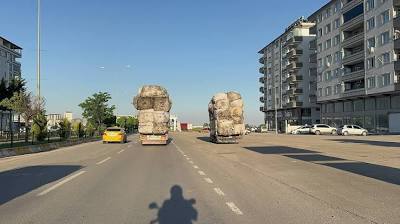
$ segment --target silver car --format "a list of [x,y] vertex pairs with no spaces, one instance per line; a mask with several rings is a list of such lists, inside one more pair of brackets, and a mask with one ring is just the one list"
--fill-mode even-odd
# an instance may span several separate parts
[[365,129],[357,125],[342,125],[344,126],[340,126],[338,130],[338,134],[341,135],[347,136],[348,135],[361,135],[365,136],[368,135],[368,131]]
[[330,126],[325,124],[313,124],[310,130],[312,134],[318,135],[323,134],[331,134],[333,135],[337,133],[337,132],[336,128]]

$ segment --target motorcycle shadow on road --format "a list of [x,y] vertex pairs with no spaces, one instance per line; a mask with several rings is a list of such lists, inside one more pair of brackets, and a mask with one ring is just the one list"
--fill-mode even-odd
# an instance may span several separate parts
[[192,206],[196,203],[196,199],[190,199],[188,200],[184,198],[182,188],[178,185],[173,185],[170,190],[171,197],[163,202],[160,208],[157,203],[153,202],[149,204],[149,209],[156,209],[158,210],[157,214],[157,218],[151,221],[150,224],[158,223],[161,224],[191,224],[195,221],[197,221],[198,215],[198,211]]
[[44,166],[29,166],[0,172],[0,206],[18,197],[28,193],[40,187],[49,183],[54,182],[63,178],[83,168],[82,166],[76,165],[46,165]]

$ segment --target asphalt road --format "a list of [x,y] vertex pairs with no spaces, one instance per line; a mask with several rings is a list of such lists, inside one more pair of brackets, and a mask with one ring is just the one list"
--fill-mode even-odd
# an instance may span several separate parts
[[[0,159],[0,223],[152,223],[168,224],[193,223],[400,223],[400,171],[395,160],[381,160],[387,155],[391,155],[390,150],[398,154],[398,147],[394,143],[393,148],[377,145],[376,148],[382,148],[381,152],[376,152],[377,156],[363,161],[361,155],[366,150],[376,150],[353,145],[353,148],[361,147],[352,154],[350,149],[342,155],[333,147],[332,151],[327,147],[315,147],[310,143],[297,147],[291,145],[301,137],[295,136],[285,136],[288,140],[275,139],[272,143],[268,136],[249,136],[238,145],[216,145],[208,142],[204,134],[182,133],[173,133],[171,143],[167,146],[142,146],[137,143],[137,136],[130,136],[128,144],[105,144],[94,142],[43,153]],[[330,141],[337,145],[346,143]],[[317,136],[307,136],[308,140]],[[359,143],[346,142],[347,145]],[[320,145],[327,142],[322,139]]]

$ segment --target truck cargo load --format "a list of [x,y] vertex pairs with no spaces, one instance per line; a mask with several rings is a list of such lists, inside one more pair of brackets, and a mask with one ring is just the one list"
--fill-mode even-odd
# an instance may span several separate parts
[[160,86],[154,85],[147,85],[140,88],[138,92],[138,95],[134,97],[133,102],[134,106],[138,111],[138,118],[139,124],[138,131],[140,135],[140,140],[142,144],[167,144],[168,140],[169,122],[170,118],[170,114],[169,112],[172,106],[172,103],[169,97],[169,95],[166,89]]
[[212,142],[219,143],[237,143],[238,141],[245,133],[244,115],[243,108],[244,106],[242,98],[240,94],[236,92],[229,92],[227,93],[219,93],[213,96],[208,106],[210,125],[210,137]]

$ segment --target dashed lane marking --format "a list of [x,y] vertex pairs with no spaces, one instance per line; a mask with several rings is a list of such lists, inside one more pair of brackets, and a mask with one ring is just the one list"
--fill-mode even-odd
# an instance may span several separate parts
[[124,149],[123,149],[119,151],[118,154],[119,154],[125,151]]
[[214,182],[209,178],[204,178],[204,180],[208,183],[212,184]]
[[99,165],[109,160],[110,158],[111,160],[111,157],[107,157],[107,158],[103,160],[96,163],[98,165]]
[[190,158],[188,157],[185,159],[190,160]]
[[219,188],[214,188],[214,190],[217,194],[221,196],[225,196],[225,193]]
[[194,162],[193,161],[189,161],[189,163],[194,164]]
[[202,171],[198,171],[198,172],[200,175],[205,176],[206,174]]
[[196,165],[194,165],[193,168],[198,169],[200,168]]
[[38,194],[37,196],[42,196],[52,191],[66,183],[79,176],[85,173],[87,171],[81,171],[73,175],[68,177],[52,186]]
[[243,215],[243,212],[232,202],[226,202],[226,204],[235,214],[239,215]]

